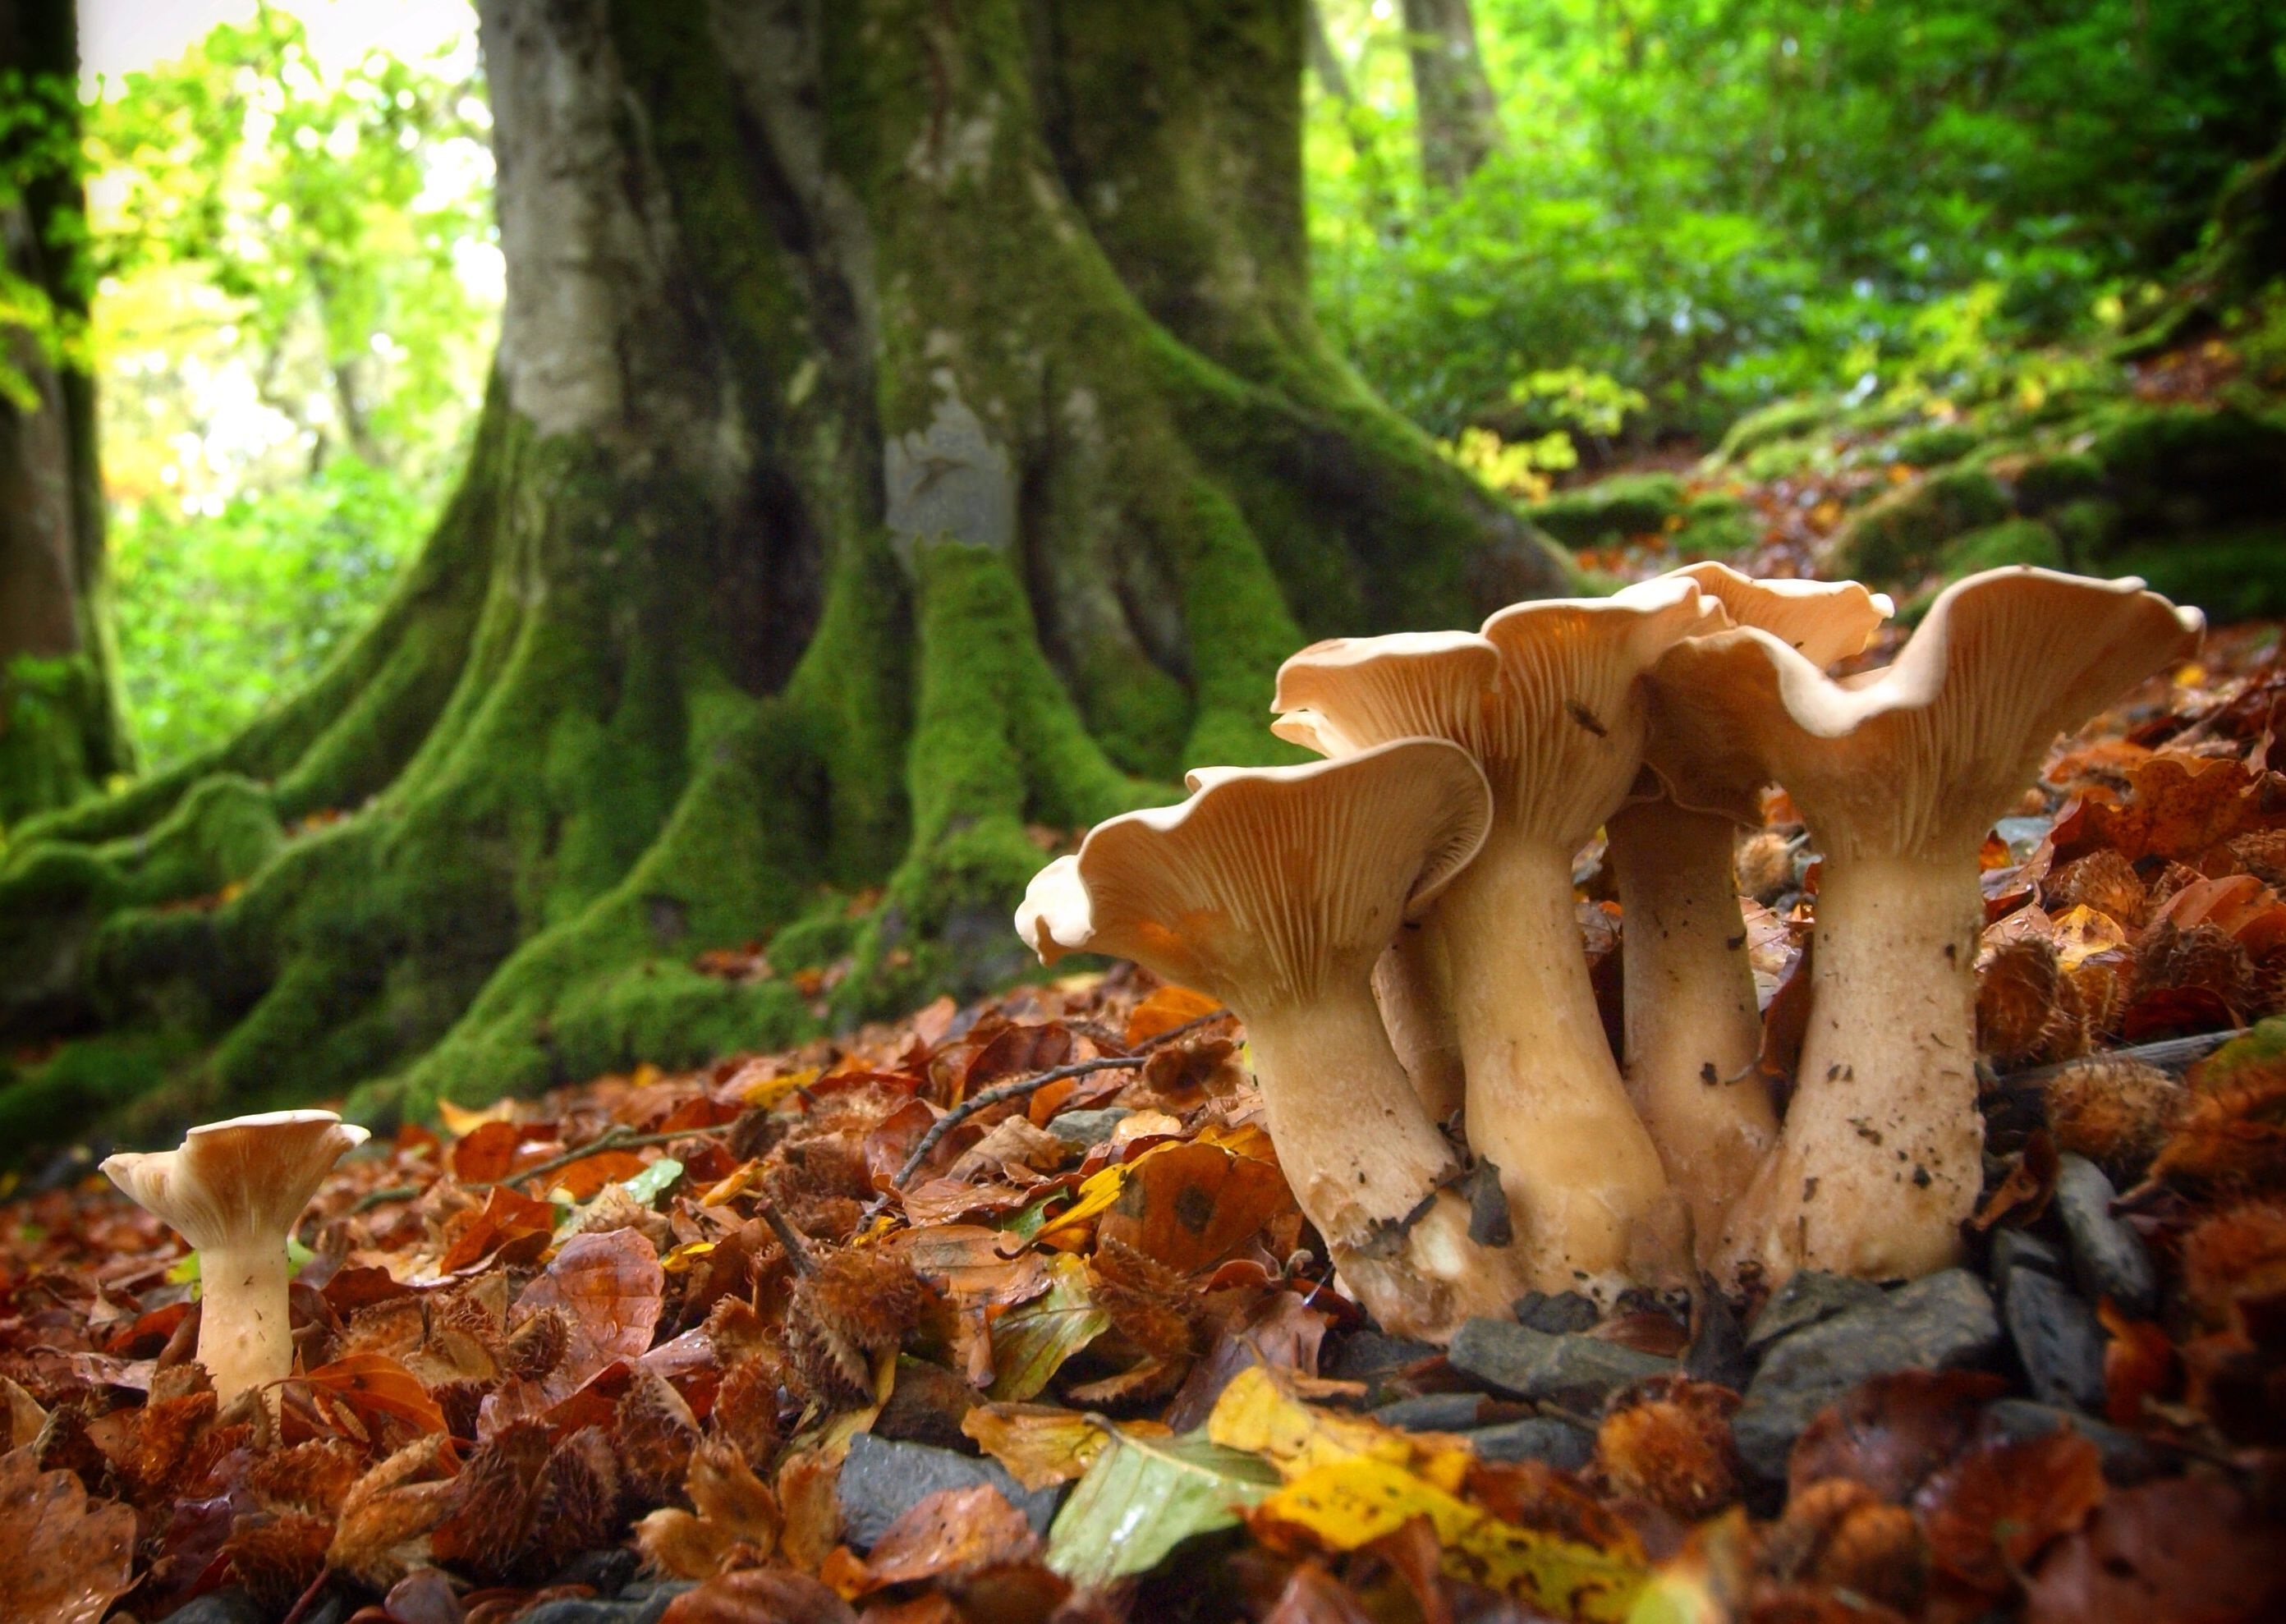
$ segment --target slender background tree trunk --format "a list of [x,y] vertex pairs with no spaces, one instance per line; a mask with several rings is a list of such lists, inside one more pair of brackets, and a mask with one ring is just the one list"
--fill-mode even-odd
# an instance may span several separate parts
[[130,765],[114,694],[104,587],[102,510],[91,380],[62,347],[88,313],[83,198],[75,162],[77,60],[75,11],[69,0],[0,0],[0,91],[19,115],[0,140],[0,264],[46,310],[39,333],[0,325],[0,825],[72,800]]
[[[1369,395],[1319,335],[1309,308],[1300,162],[1302,0],[479,0],[508,286],[493,390],[463,488],[392,606],[309,690],[202,761],[36,827],[0,884],[35,997],[0,997],[0,1031],[102,1031],[0,1095],[0,1125],[108,1109],[163,1081],[151,1115],[349,1088],[368,1115],[545,1085],[645,1059],[676,1064],[994,983],[1025,966],[1007,911],[1048,849],[1105,815],[1171,798],[1186,764],[1281,759],[1264,723],[1276,664],[1311,635],[1472,621],[1512,598],[1566,587],[1562,557]],[[693,967],[701,950],[767,940],[775,975],[732,982]]]
[[1462,187],[1500,145],[1497,102],[1482,62],[1470,0],[1403,0],[1403,13],[1415,95],[1423,177],[1433,191],[1452,192]]

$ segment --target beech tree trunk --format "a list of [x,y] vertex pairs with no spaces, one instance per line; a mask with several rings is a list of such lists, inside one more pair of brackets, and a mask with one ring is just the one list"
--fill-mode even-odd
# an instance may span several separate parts
[[[35,826],[0,885],[0,1033],[91,1032],[0,1093],[0,1121],[38,1125],[146,1100],[126,1121],[344,1090],[368,1118],[554,1084],[642,1060],[682,1063],[1002,981],[1026,964],[1008,911],[1050,846],[1109,813],[1172,798],[1186,764],[1286,759],[1264,726],[1275,665],[1312,635],[1473,621],[1500,603],[1566,587],[1563,558],[1371,397],[1320,338],[1308,305],[1298,125],[1305,39],[1302,0],[480,0],[508,290],[494,382],[470,468],[426,551],[381,619],[305,692],[201,761]],[[727,980],[695,967],[700,952],[764,941],[774,972]]]
[[0,81],[16,114],[0,134],[0,264],[47,307],[35,331],[0,322],[0,827],[78,797],[130,764],[114,697],[104,593],[101,489],[95,455],[93,387],[85,372],[68,363],[63,340],[87,315],[82,190],[73,159],[77,124],[76,28],[71,0],[0,0]]
[[1482,62],[1470,0],[1402,0],[1414,87],[1423,177],[1432,191],[1450,193],[1462,187],[1499,145],[1498,105]]

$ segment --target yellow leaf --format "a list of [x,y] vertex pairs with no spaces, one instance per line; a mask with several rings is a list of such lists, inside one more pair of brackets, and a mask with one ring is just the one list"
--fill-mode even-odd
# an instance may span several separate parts
[[2110,917],[2085,904],[2077,905],[2055,918],[2053,943],[2061,967],[2069,972],[2099,953],[2128,947],[2128,935],[2123,927]]
[[1302,1528],[1332,1551],[1351,1551],[1397,1533],[1415,1516],[1429,1518],[1440,1547],[1440,1565],[1448,1575],[1528,1599],[1535,1606],[1561,1616],[1607,1621],[1624,1620],[1648,1576],[1637,1561],[1504,1522],[1390,1460],[1358,1456],[1316,1467],[1283,1486],[1261,1502],[1251,1516]]
[[1241,1372],[1223,1391],[1207,1422],[1209,1439],[1219,1445],[1263,1455],[1289,1481],[1325,1467],[1364,1457],[1398,1464],[1446,1489],[1458,1490],[1471,1461],[1471,1452],[1453,1435],[1399,1431],[1360,1417],[1313,1407],[1297,1399],[1289,1386],[1265,1367],[1256,1366]]
[[660,1259],[661,1266],[666,1273],[672,1275],[687,1272],[716,1249],[716,1242],[698,1242],[682,1244],[675,1247]]
[[463,1138],[481,1125],[490,1123],[513,1121],[514,1107],[512,1101],[503,1099],[480,1111],[472,1111],[446,1100],[438,1101],[439,1115],[448,1131],[456,1139]]
[[721,1206],[748,1189],[759,1178],[760,1165],[757,1161],[750,1160],[743,1163],[709,1188],[699,1199],[701,1208],[712,1208]]
[[1124,1186],[1128,1172],[1127,1166],[1115,1164],[1102,1169],[1081,1183],[1076,1204],[1039,1229],[1034,1238],[1039,1240],[1090,1221],[1114,1204]]
[[[1005,1467],[1024,1489],[1033,1491],[1079,1478],[1112,1439],[1098,1418],[1056,1406],[1024,1403],[984,1403],[971,1408],[962,1418],[961,1431]],[[1140,1421],[1122,1423],[1122,1431],[1134,1437],[1171,1437],[1171,1430],[1158,1422]]]
[[761,1080],[741,1090],[741,1100],[750,1108],[769,1108],[785,1096],[815,1082],[820,1075],[820,1068],[814,1067]]

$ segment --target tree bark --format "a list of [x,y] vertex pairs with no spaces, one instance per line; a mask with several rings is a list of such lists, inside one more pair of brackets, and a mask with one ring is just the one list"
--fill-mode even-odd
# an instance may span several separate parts
[[0,389],[0,826],[74,799],[130,765],[114,695],[104,587],[102,514],[91,379],[70,359],[66,340],[85,322],[89,276],[82,251],[84,205],[75,161],[77,119],[76,25],[71,0],[0,0],[0,73],[28,116],[0,138],[0,258],[7,273],[48,307],[40,332],[0,326],[0,374],[12,376],[14,388]]
[[[1001,981],[1025,963],[1007,912],[1055,832],[1167,798],[1185,764],[1283,759],[1264,725],[1275,665],[1310,635],[1461,621],[1569,580],[1562,557],[1369,396],[1318,335],[1308,305],[1299,162],[1301,0],[480,0],[508,288],[493,389],[463,488],[391,607],[313,688],[200,762],[42,826],[0,880],[0,909],[83,950],[39,959],[41,997],[0,998],[0,1030],[103,1026],[147,1037],[136,1081],[56,1082],[64,1056],[0,1100],[0,1119],[108,1105],[165,1070],[167,1111],[349,1088],[367,1116],[551,1084],[645,1059],[674,1065]],[[767,940],[776,978],[734,984],[693,968],[702,950]]]
[[1497,104],[1478,50],[1470,0],[1404,0],[1403,13],[1415,89],[1423,172],[1431,190],[1448,193],[1461,188],[1500,145]]

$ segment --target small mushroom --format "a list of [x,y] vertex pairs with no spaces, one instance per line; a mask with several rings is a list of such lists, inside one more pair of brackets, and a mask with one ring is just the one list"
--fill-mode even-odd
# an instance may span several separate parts
[[294,1352],[288,1320],[288,1235],[319,1184],[340,1155],[365,1141],[367,1130],[345,1123],[333,1112],[311,1110],[253,1115],[193,1127],[173,1152],[114,1154],[101,1164],[103,1172],[127,1195],[178,1232],[198,1251],[202,1300],[197,1354],[225,1405],[243,1391],[268,1387],[292,1374]]
[[1974,963],[1983,917],[1976,855],[1990,824],[2021,796],[2057,732],[2083,721],[2147,675],[2196,649],[2203,622],[2129,579],[2104,582],[2022,567],[1975,574],[1946,589],[1892,666],[1838,682],[1777,636],[1748,627],[1700,639],[1673,650],[1656,676],[1663,717],[1703,738],[1728,738],[1788,790],[1822,855],[1809,1023],[1781,1140],[1730,1213],[1717,1259],[1728,1270],[1755,1263],[1773,1281],[1803,1266],[1876,1279],[1920,1275],[1952,1262],[1982,1182],[1982,1123],[1976,1106]]
[[[1496,681],[1500,653],[1487,640],[1470,632],[1393,634],[1374,638],[1329,640],[1303,649],[1281,667],[1276,708],[1286,713],[1273,727],[1282,737],[1331,758],[1351,754],[1368,745],[1411,735],[1461,738],[1484,694]],[[1441,1124],[1460,1124],[1465,1104],[1465,1075],[1452,1003],[1451,968],[1440,934],[1425,918],[1407,920],[1374,969],[1373,991],[1396,1052],[1431,1119]],[[1318,682],[1344,684],[1351,665],[1372,664],[1376,670],[1348,687],[1349,705],[1336,707],[1352,717],[1365,738],[1356,741],[1342,732],[1331,717],[1302,708],[1301,694],[1319,692]]]
[[[1646,759],[1649,778],[1605,825],[1623,918],[1624,1071],[1628,1087],[1674,1188],[1689,1202],[1698,1244],[1708,1252],[1719,1239],[1728,1206],[1744,1191],[1778,1137],[1778,1120],[1766,1083],[1754,1070],[1762,1027],[1735,875],[1734,831],[1761,824],[1757,792],[1769,776],[1756,758],[1699,729],[1672,726],[1654,675]],[[1890,600],[1856,583],[1752,579],[1715,562],[1676,571],[1723,605],[1730,623],[1767,630],[1822,668],[1863,650],[1891,611]]]
[[1464,1171],[1459,1156],[1423,1108],[1390,1044],[1368,988],[1372,967],[1405,915],[1423,910],[1478,851],[1491,813],[1483,775],[1464,752],[1442,741],[1412,738],[1333,761],[1265,769],[1207,769],[1193,775],[1194,794],[1174,807],[1131,813],[1094,826],[1076,855],[1057,860],[1033,879],[1015,924],[1045,963],[1078,950],[1123,956],[1221,1000],[1244,1020],[1273,1144],[1301,1207],[1323,1236],[1345,1281],[1385,1329],[1443,1339],[1470,1315],[1502,1314],[1524,1287],[1509,1253],[1471,1239],[1470,1203],[1451,1186]]
[[[1687,578],[1634,586],[1607,599],[1539,601],[1515,605],[1491,617],[1478,633],[1341,640],[1297,653],[1280,670],[1278,734],[1335,755],[1407,733],[1451,738],[1482,765],[1494,794],[1494,825],[1482,854],[1439,902],[1435,920],[1450,967],[1454,1018],[1465,1068],[1467,1136],[1480,1157],[1494,1164],[1531,1257],[1534,1287],[1557,1291],[1610,1283],[1667,1222],[1667,1186],[1656,1153],[1627,1095],[1601,1022],[1580,941],[1571,874],[1573,855],[1626,798],[1639,769],[1647,719],[1641,676],[1676,639],[1721,625],[1720,610]],[[1483,678],[1482,648],[1494,658],[1489,683]]]

